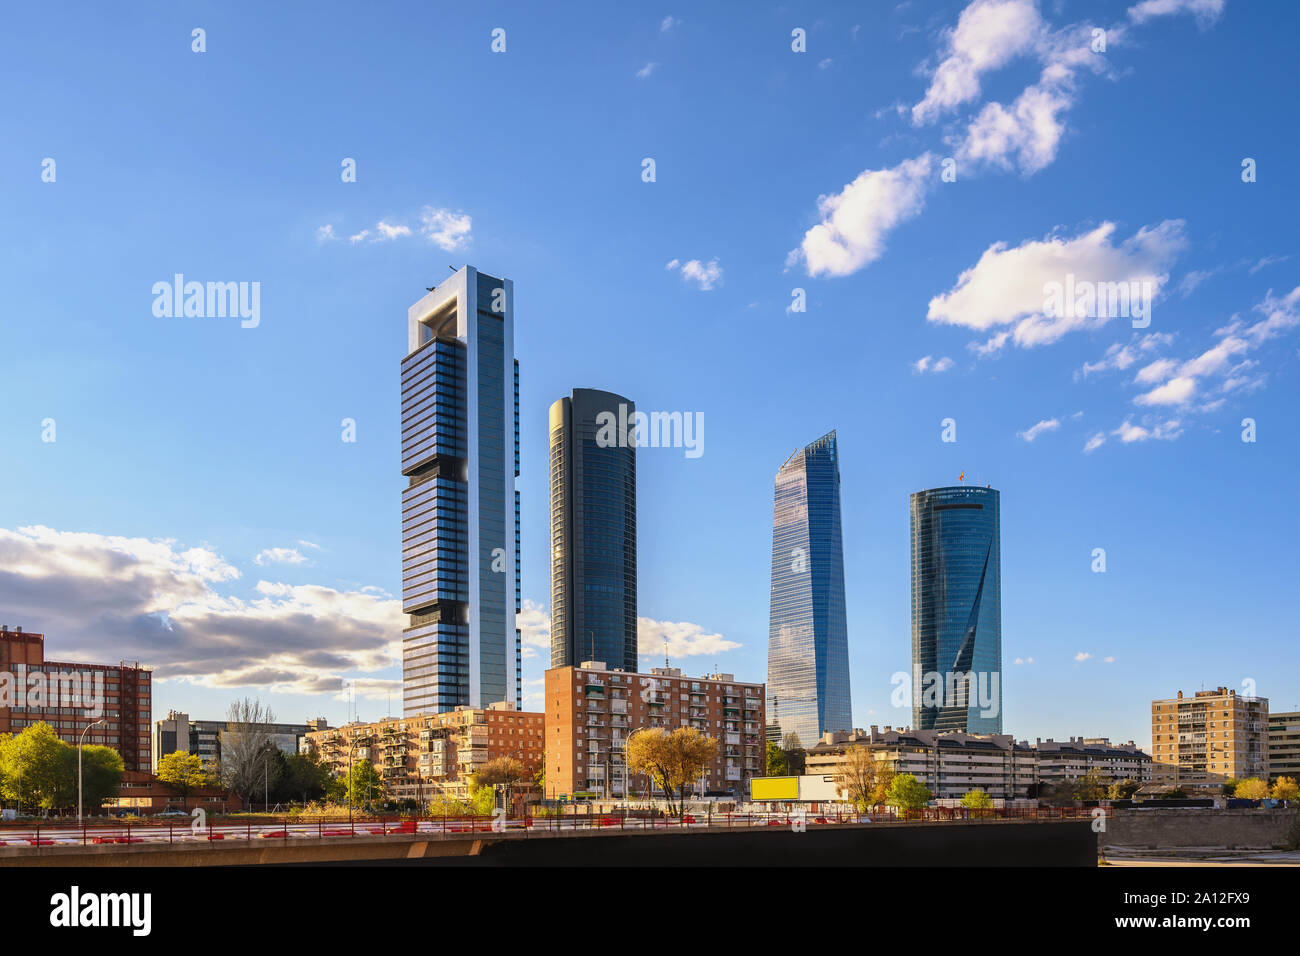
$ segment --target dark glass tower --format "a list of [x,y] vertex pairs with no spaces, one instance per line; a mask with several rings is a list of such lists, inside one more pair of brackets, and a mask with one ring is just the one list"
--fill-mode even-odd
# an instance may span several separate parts
[[479,708],[502,700],[521,704],[521,641],[514,622],[519,609],[519,502],[514,480],[518,475],[518,366],[513,356],[513,284],[465,266],[408,309],[408,353],[401,363],[401,469],[409,484],[402,492],[402,603],[410,624],[403,632],[404,714],[439,713],[463,705]]
[[802,748],[814,745],[824,732],[852,730],[840,506],[840,486],[836,435],[833,431],[791,455],[776,474],[773,535],[767,695],[767,716],[773,735],[787,741],[793,732]]
[[570,397],[554,401],[549,411],[551,515],[551,667],[562,667],[593,659],[630,672],[637,671],[636,444],[631,425],[635,404],[618,394],[592,389],[575,389]]
[[1002,733],[1000,601],[1000,492],[990,488],[955,486],[917,492],[910,497],[913,682],[913,724],[915,728],[974,733]]

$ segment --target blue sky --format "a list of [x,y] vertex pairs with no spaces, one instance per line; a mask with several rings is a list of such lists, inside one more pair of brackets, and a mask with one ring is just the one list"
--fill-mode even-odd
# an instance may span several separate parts
[[[358,713],[371,720],[399,707],[399,545],[398,374],[409,304],[464,262],[514,280],[522,411],[523,586],[532,640],[544,635],[548,583],[546,408],[576,385],[612,389],[651,409],[702,413],[705,454],[649,448],[639,456],[639,558],[643,664],[661,663],[664,636],[682,668],[765,679],[773,475],[792,449],[838,428],[855,722],[905,725],[911,713],[890,707],[890,675],[909,666],[908,493],[966,477],[1001,489],[1005,729],[1022,738],[1099,734],[1148,744],[1150,699],[1251,680],[1276,709],[1300,709],[1295,611],[1299,249],[1296,243],[1295,11],[1228,0],[1152,0],[1142,3],[913,2],[703,6],[689,11],[643,5],[370,6],[75,5],[54,31],[44,13],[15,8],[1,33],[0,233],[9,304],[0,332],[5,384],[0,412],[0,620],[46,633],[49,655],[156,666],[155,708],[217,718],[234,696],[259,695],[283,719],[348,715],[340,678],[356,679]],[[1042,286],[1072,273],[1087,281],[1147,281],[1155,293],[1149,322],[1044,316]],[[152,286],[179,273],[195,281],[260,282],[260,321],[154,316]],[[536,690],[545,650],[525,660],[526,694]],[[955,419],[957,442],[941,442],[942,419]],[[341,181],[343,159],[356,160],[357,182]],[[1106,549],[1106,573],[1092,572],[1094,548]]]

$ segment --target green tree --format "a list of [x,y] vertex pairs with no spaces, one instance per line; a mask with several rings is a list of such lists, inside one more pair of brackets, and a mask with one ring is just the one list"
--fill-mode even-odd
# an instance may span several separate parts
[[472,787],[470,794],[470,805],[473,815],[492,815],[495,809],[495,785],[484,784]]
[[[87,810],[101,808],[104,801],[119,794],[124,774],[124,763],[120,754],[114,749],[99,745],[84,745],[82,749],[82,803]],[[75,748],[68,748],[74,751],[71,761],[70,774],[73,780],[68,806],[74,806],[76,801],[75,780],[76,769]]]
[[188,796],[194,791],[210,784],[211,778],[198,755],[181,751],[175,751],[160,758],[157,765],[156,776],[159,782],[181,795],[183,808],[188,809],[187,802]]
[[364,760],[354,764],[347,778],[347,798],[353,807],[363,806],[370,807],[375,802],[383,800],[386,792],[383,780],[370,761]]
[[775,741],[768,741],[766,745],[766,776],[785,776],[788,772],[788,760],[785,752]]
[[1235,796],[1240,799],[1259,800],[1269,796],[1269,789],[1266,782],[1258,778],[1248,778],[1240,781],[1235,790]]
[[293,799],[305,804],[326,796],[330,778],[329,767],[313,752],[305,754],[301,753],[288,755],[283,761],[282,789]]
[[[75,754],[71,746],[60,740],[48,723],[40,721],[3,741],[3,747],[0,751],[0,773],[4,777],[5,798],[20,801],[27,808],[53,809],[61,805],[61,800],[66,800],[69,767],[68,756],[73,755],[72,773],[75,774]],[[70,785],[75,788],[75,779]]]
[[993,809],[993,800],[988,793],[981,789],[977,788],[969,791],[962,798],[961,805],[967,809]]
[[905,773],[895,776],[888,789],[885,803],[903,810],[915,810],[927,806],[932,796],[930,791],[912,774]]

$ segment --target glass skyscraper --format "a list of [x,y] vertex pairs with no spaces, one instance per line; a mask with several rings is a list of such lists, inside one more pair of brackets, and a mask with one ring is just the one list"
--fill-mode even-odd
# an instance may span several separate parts
[[793,733],[802,747],[814,746],[823,733],[852,730],[840,505],[840,483],[836,435],[833,431],[791,455],[777,473],[775,483],[767,695],[767,715],[770,737],[788,741]]
[[556,400],[549,410],[551,518],[551,667],[562,667],[593,659],[630,672],[637,672],[636,455],[635,433],[630,426],[635,409],[633,402],[617,394],[593,389],[575,389],[570,397]]
[[1000,502],[998,490],[961,485],[916,492],[910,497],[913,689],[913,726],[917,729],[987,733],[1002,733],[1000,598]]
[[408,309],[408,353],[401,363],[401,470],[409,483],[402,493],[402,604],[410,623],[403,633],[404,715],[448,711],[459,705],[481,707],[504,700],[521,706],[521,640],[515,622],[519,607],[519,501],[514,482],[519,473],[518,365],[513,356],[513,284],[465,266]]

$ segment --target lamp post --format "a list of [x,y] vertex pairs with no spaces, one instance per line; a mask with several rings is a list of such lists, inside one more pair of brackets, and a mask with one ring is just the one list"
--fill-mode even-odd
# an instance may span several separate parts
[[78,826],[82,826],[83,820],[82,787],[82,745],[85,735],[90,729],[98,724],[106,722],[101,718],[90,723],[84,728],[79,737],[77,752],[78,760]]

